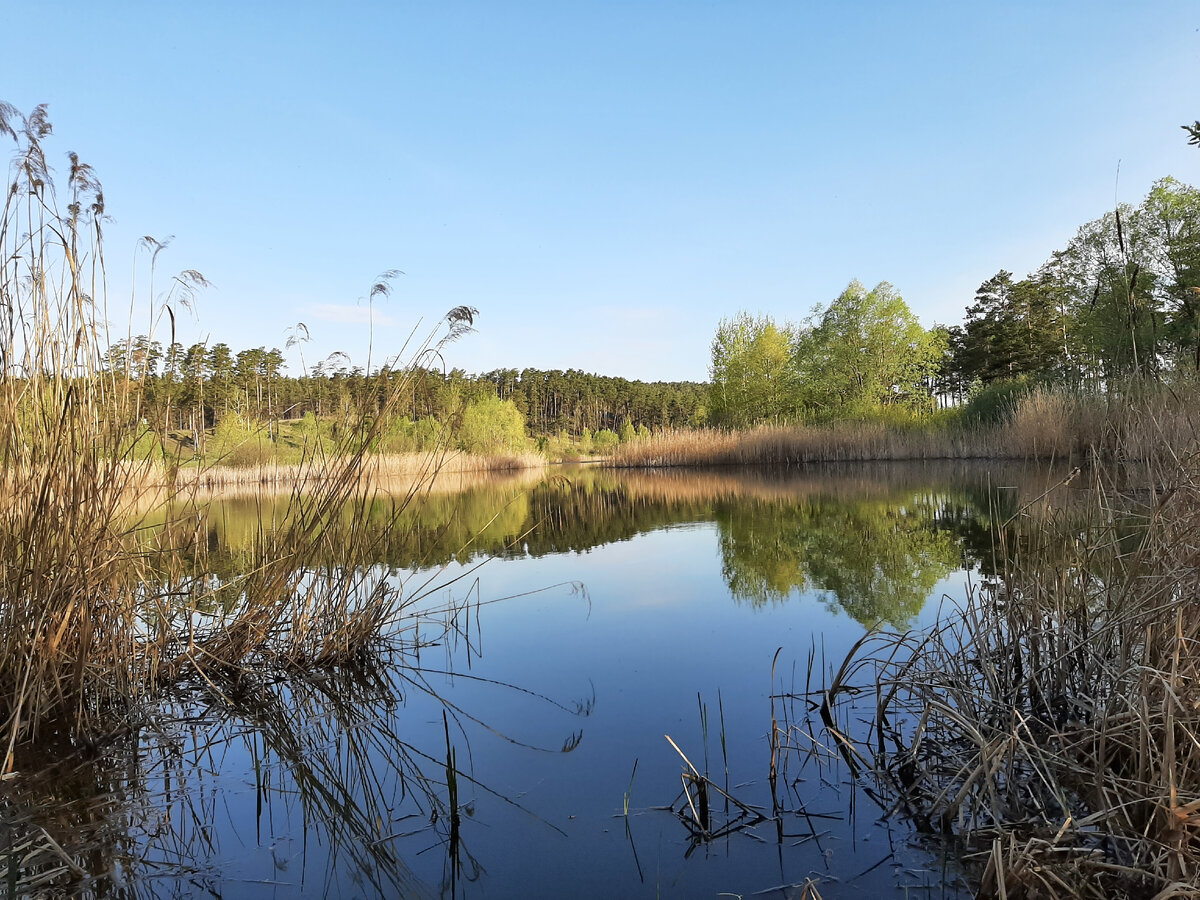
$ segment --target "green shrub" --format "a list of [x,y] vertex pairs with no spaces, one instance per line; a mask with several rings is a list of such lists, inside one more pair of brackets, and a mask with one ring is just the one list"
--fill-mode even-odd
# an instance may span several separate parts
[[554,435],[547,435],[537,438],[537,449],[551,459],[564,461],[578,459],[580,455],[580,448],[564,428]]
[[483,455],[523,452],[528,449],[529,443],[525,430],[524,417],[511,400],[501,400],[492,394],[472,402],[464,409],[458,433],[459,445],[467,452]]
[[383,454],[399,454],[413,452],[419,449],[419,441],[416,434],[416,423],[408,417],[403,417],[391,422],[382,429],[377,442],[376,450]]
[[591,445],[593,452],[600,453],[604,453],[609,452],[613,449],[620,443],[620,439],[617,433],[608,429],[600,429],[592,436]]
[[221,418],[214,431],[209,450],[209,460],[218,464],[236,467],[250,467],[267,463],[273,458],[273,445],[260,426],[251,422],[235,412],[230,412]]
[[964,425],[976,427],[1000,425],[1010,420],[1020,400],[1033,390],[1034,384],[1027,378],[995,381],[973,393],[962,413],[962,421]]

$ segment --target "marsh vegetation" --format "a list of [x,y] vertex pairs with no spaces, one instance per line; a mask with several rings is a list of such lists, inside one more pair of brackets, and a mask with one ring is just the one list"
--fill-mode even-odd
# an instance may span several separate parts
[[[276,666],[258,661],[194,671],[138,705],[136,724],[120,734],[58,744],[56,771],[40,775],[27,762],[48,745],[30,743],[5,788],[20,835],[51,836],[78,870],[49,848],[23,865],[22,875],[102,893],[117,875],[146,896],[169,895],[195,888],[293,893],[365,879],[382,892],[513,895],[529,891],[533,862],[514,848],[552,848],[558,864],[537,876],[545,890],[690,892],[712,883],[738,890],[813,879],[825,897],[838,896],[836,881],[876,863],[875,846],[850,840],[865,827],[874,841],[905,840],[905,826],[855,820],[847,804],[850,782],[789,784],[767,777],[770,661],[783,639],[833,663],[868,626],[919,621],[931,595],[959,591],[966,567],[993,572],[992,527],[1055,481],[1034,471],[983,472],[955,465],[790,473],[572,471],[567,479],[542,472],[441,477],[418,505],[382,492],[344,505],[337,517],[359,523],[362,581],[416,596],[421,584],[458,586],[426,593],[372,651],[331,665]],[[291,496],[236,489],[141,513],[141,542],[189,546],[186,568],[211,591],[208,614],[238,606],[236,585],[287,526]],[[699,832],[668,810],[679,788],[679,756],[662,739],[665,732],[714,783],[757,813],[736,823],[714,789],[709,826]],[[884,866],[854,885],[903,897],[903,885],[940,882],[938,854],[918,847],[898,850],[908,874]],[[309,562],[315,572],[340,566],[344,549],[330,543]],[[174,577],[147,567],[149,586]],[[709,715],[700,728],[696,691]]]
[[[1012,524],[995,535],[1004,563],[923,630],[868,634],[820,691],[809,695],[828,743],[886,810],[957,848],[971,867],[981,897],[1189,897],[1198,889],[1196,819],[1200,804],[1195,686],[1197,485],[1192,461],[1180,468],[1150,469],[1144,486],[1131,495],[1113,483],[1093,486],[1081,502],[1068,503],[1060,496],[1021,508]],[[791,745],[794,752],[808,753],[808,740]]]
[[[361,476],[381,420],[361,417],[347,423],[329,452],[315,443],[304,448],[287,507],[247,552],[244,567],[222,579],[205,570],[203,535],[176,518],[150,533],[145,520],[144,488],[161,483],[151,452],[145,392],[131,369],[104,365],[110,325],[106,299],[103,192],[91,168],[72,153],[65,183],[57,184],[43,146],[52,130],[43,106],[26,115],[0,104],[0,133],[17,144],[0,225],[0,310],[0,742],[5,790],[5,865],[9,893],[74,889],[107,894],[191,853],[214,853],[207,824],[193,833],[186,823],[200,799],[175,793],[196,781],[175,751],[185,731],[251,721],[261,753],[286,763],[310,820],[345,827],[367,827],[376,793],[365,784],[377,775],[328,752],[325,742],[357,733],[365,742],[396,742],[391,733],[354,724],[372,709],[371,673],[398,652],[411,652],[454,625],[442,615],[447,602],[422,602],[421,590],[405,590],[363,563],[387,528],[367,530],[352,510],[370,501]],[[177,311],[205,281],[198,272],[184,270],[159,292],[153,276],[161,245],[146,240],[151,273],[145,310],[153,324],[172,329]],[[470,328],[473,310],[458,307],[417,354],[438,348]],[[440,466],[444,457],[430,453],[395,500],[398,516]],[[385,754],[402,796],[426,783],[411,768],[407,752]],[[376,885],[394,884],[402,873],[382,870],[384,856],[355,858]],[[162,777],[165,791],[151,801],[157,826],[144,817],[147,778]],[[407,383],[400,378],[378,402],[385,417]],[[420,638],[406,631],[431,619]],[[313,730],[323,716],[331,731]],[[371,291],[387,294],[383,279]]]
[[[1194,665],[1196,561],[1196,283],[1200,204],[1192,188],[1164,179],[1140,206],[1091,223],[1041,271],[1020,282],[1003,272],[983,285],[962,329],[922,329],[893,288],[854,285],[800,327],[742,314],[721,324],[713,345],[712,384],[647,384],[574,373],[502,370],[476,377],[434,366],[444,348],[471,329],[477,311],[457,306],[426,340],[372,368],[327,361],[288,379],[278,350],[178,345],[174,321],[206,282],[196,270],[159,275],[163,242],[142,241],[145,334],[114,335],[106,297],[105,200],[95,173],[73,153],[61,182],[47,161],[48,115],[0,106],[0,134],[16,146],[0,229],[0,866],[9,894],[184,895],[196,890],[424,895],[563,893],[723,890],[827,897],[937,890],[947,896],[1188,897],[1198,892],[1195,834],[1200,798]],[[548,474],[545,459],[600,454],[611,467]],[[512,848],[561,841],[535,865]],[[389,296],[392,272],[370,286],[372,302]]]

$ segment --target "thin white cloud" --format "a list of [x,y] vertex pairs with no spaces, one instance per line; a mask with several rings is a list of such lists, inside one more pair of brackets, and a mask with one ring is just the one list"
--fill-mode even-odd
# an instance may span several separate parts
[[393,317],[382,312],[377,308],[372,312],[371,308],[365,305],[313,304],[309,307],[309,314],[313,319],[343,324],[368,324],[373,321],[376,326],[398,325],[398,320]]

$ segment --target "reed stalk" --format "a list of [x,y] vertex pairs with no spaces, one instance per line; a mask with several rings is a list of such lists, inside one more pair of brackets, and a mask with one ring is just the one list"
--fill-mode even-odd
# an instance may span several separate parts
[[[390,466],[366,452],[410,386],[402,377],[388,390],[379,415],[352,423],[334,452],[311,451],[300,466],[288,471],[292,501],[277,526],[257,540],[246,572],[224,581],[204,575],[202,537],[184,521],[151,532],[133,499],[164,472],[137,452],[144,435],[138,374],[132,365],[105,366],[103,351],[110,343],[103,227],[106,203],[94,172],[73,154],[64,189],[57,186],[43,146],[51,131],[44,106],[26,116],[0,103],[0,135],[17,146],[0,220],[0,574],[0,772],[12,771],[18,748],[53,734],[94,735],[119,729],[126,716],[182,678],[217,684],[217,675],[266,667],[295,671],[345,664],[368,652],[415,601],[369,563],[382,533],[345,509],[366,510],[372,489],[363,487],[363,472]],[[173,278],[173,288],[141,305],[156,326],[173,328],[175,311],[205,280],[190,269]],[[436,452],[403,463],[410,486],[394,507],[396,516],[450,460]],[[462,306],[448,313],[442,329],[412,351],[420,364],[470,327],[475,311]],[[186,494],[227,476],[200,471],[172,490]],[[163,245],[146,239],[152,270]],[[389,292],[385,278],[370,290],[373,301]]]
[[982,898],[1160,898],[1200,895],[1200,608],[1200,461],[1192,455],[1149,469],[1146,487],[1125,491],[1111,468],[1104,469],[1086,507],[1053,495],[1025,509],[996,533],[1000,574],[977,585],[961,608],[946,609],[936,625],[922,632],[868,634],[822,692],[821,713],[831,745],[884,803],[888,813],[903,815],[919,830],[945,836],[973,865]]
[[740,466],[907,460],[1038,460],[1079,463],[1097,458],[1113,461],[1156,461],[1200,451],[1200,438],[1190,411],[1200,406],[1200,384],[1182,375],[1176,383],[1137,381],[1111,386],[1106,394],[1041,388],[1019,397],[998,424],[972,425],[953,420],[936,419],[899,426],[867,421],[844,421],[821,425],[765,425],[742,431],[707,428],[666,431],[616,447],[606,464],[615,467]]

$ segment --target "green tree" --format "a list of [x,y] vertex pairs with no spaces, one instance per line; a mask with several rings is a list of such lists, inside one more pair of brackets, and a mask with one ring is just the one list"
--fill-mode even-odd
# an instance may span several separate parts
[[945,347],[945,331],[926,331],[900,295],[886,282],[868,291],[861,283],[853,280],[795,343],[794,369],[799,380],[800,398],[807,408],[824,415],[867,412],[896,404],[926,405],[931,401],[930,386],[941,365]]
[[711,346],[710,382],[708,414],[712,422],[737,427],[744,427],[766,421],[781,421],[794,417],[797,411],[795,400],[795,377],[792,365],[792,329],[777,326],[771,318],[741,312],[732,318],[721,321]]
[[1197,121],[1191,125],[1184,125],[1180,127],[1188,133],[1189,137],[1187,141],[1189,145],[1200,147],[1200,120]]
[[517,452],[527,449],[528,441],[525,430],[524,418],[511,400],[501,400],[494,395],[486,395],[468,404],[463,411],[458,436],[462,448],[468,452],[482,454]]
[[224,412],[228,413],[233,390],[235,371],[234,357],[228,345],[223,342],[214,345],[208,350],[205,363],[211,387],[209,394],[212,405],[223,404]]
[[1070,334],[1071,353],[1080,377],[1106,380],[1135,373],[1152,374],[1158,371],[1162,318],[1161,299],[1151,261],[1154,238],[1143,211],[1123,203],[1113,211],[1082,226],[1065,250],[1054,255],[1053,266],[1057,280],[1067,294],[1073,322]]
[[967,311],[964,325],[960,333],[951,337],[956,341],[953,368],[964,385],[977,381],[987,384],[1000,379],[1010,379],[1025,375],[1046,375],[1057,369],[1062,363],[1062,324],[1056,308],[1056,296],[1052,282],[1045,279],[1025,279],[1015,283],[1010,272],[1002,270],[981,285],[975,296],[975,302]]
[[1141,224],[1147,234],[1146,261],[1153,276],[1159,302],[1167,314],[1163,336],[1178,356],[1200,372],[1200,190],[1168,177],[1155,182],[1139,209]]

